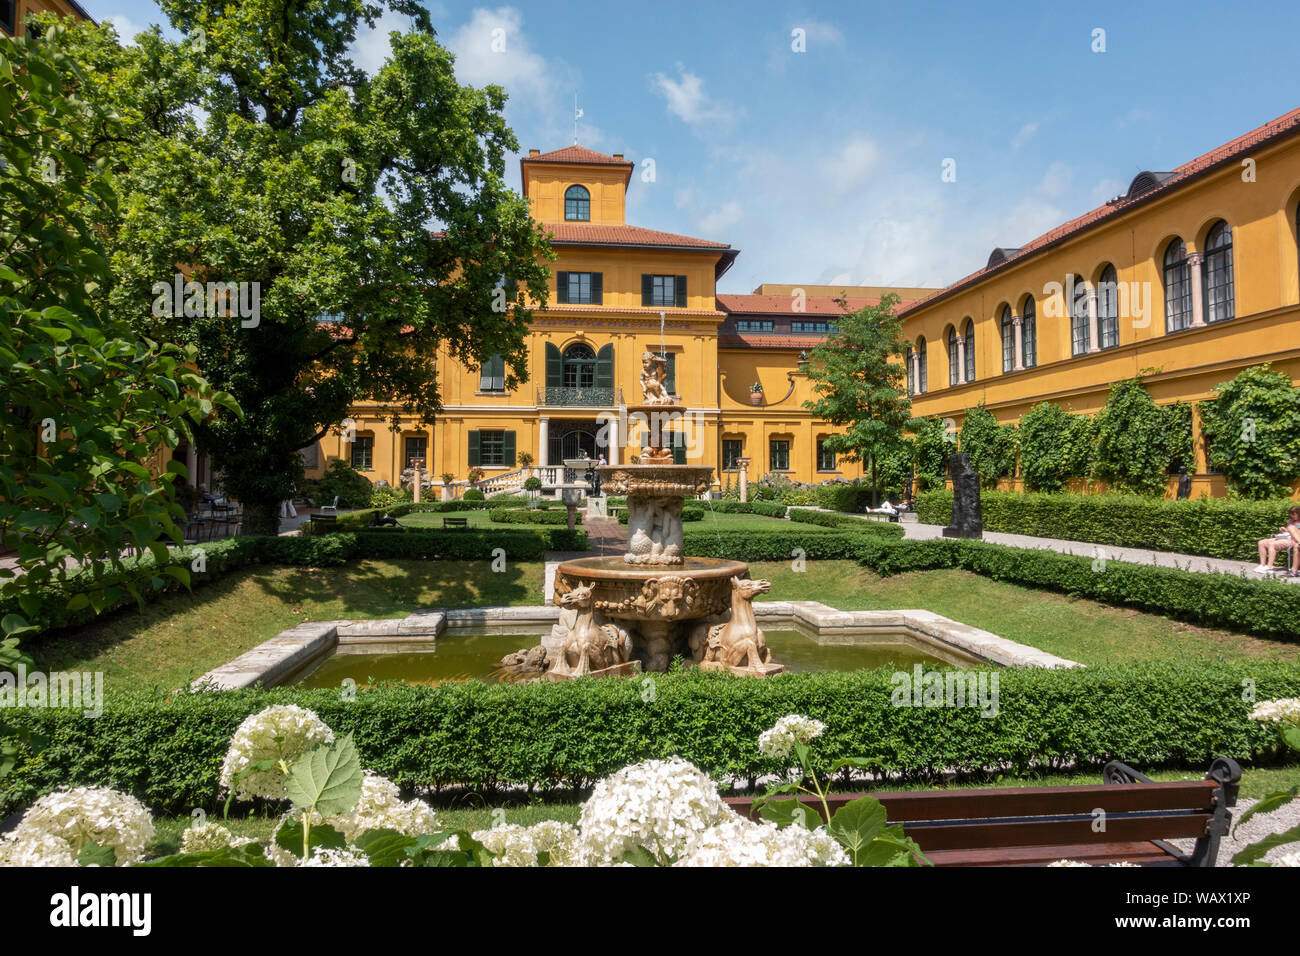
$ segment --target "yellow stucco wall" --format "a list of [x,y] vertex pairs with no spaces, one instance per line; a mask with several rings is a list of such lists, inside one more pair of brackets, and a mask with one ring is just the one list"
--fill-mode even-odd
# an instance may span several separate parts
[[[70,4],[62,0],[16,0],[15,31],[12,35],[21,36],[25,34],[24,24],[27,17],[50,12],[63,16],[82,19],[81,14]],[[1,26],[0,33],[8,33]]]

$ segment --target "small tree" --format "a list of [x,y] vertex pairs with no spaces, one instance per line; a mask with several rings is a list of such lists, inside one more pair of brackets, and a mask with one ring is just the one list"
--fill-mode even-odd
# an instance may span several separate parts
[[1171,461],[1186,460],[1190,450],[1189,408],[1184,405],[1158,407],[1139,379],[1134,378],[1113,384],[1106,405],[1094,418],[1095,450],[1094,476],[1109,483],[1114,491],[1146,495],[1162,495],[1166,488]]
[[1291,495],[1293,483],[1300,474],[1300,390],[1296,389],[1288,376],[1263,365],[1246,369],[1230,381],[1216,386],[1217,397],[1199,404],[1204,434],[1207,440],[1209,465],[1224,474],[1230,495],[1259,499]]
[[898,445],[911,418],[910,402],[905,389],[905,369],[900,360],[904,347],[901,336],[901,323],[893,311],[899,297],[891,293],[883,297],[878,304],[851,313],[846,306],[835,331],[812,351],[807,373],[817,397],[803,404],[818,418],[847,431],[825,438],[826,447],[847,461],[867,461],[874,504],[879,502],[879,458]]
[[971,465],[979,475],[981,487],[994,488],[998,479],[1014,475],[1017,447],[1017,435],[1015,426],[1010,424],[1000,425],[995,416],[982,405],[967,410],[959,433],[960,451],[969,454]]
[[1092,422],[1087,416],[1072,413],[1050,402],[1042,402],[1022,417],[1019,427],[1020,466],[1027,490],[1039,492],[1058,492],[1064,489],[1069,480],[1086,477],[1092,459]]

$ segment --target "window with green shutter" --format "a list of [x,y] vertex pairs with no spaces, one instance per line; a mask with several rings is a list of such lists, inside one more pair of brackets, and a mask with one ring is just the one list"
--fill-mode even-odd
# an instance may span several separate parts
[[354,470],[363,471],[373,469],[374,437],[357,435],[351,443],[351,466]]
[[657,308],[668,307],[684,308],[686,304],[687,290],[687,276],[681,275],[642,274],[642,307],[653,307]]
[[481,365],[480,376],[480,391],[487,392],[498,392],[505,391],[505,370],[503,357],[498,354],[493,356]]
[[561,304],[602,304],[603,296],[603,274],[594,272],[557,272],[557,301]]
[[770,471],[788,471],[790,467],[790,442],[786,440],[770,440]]

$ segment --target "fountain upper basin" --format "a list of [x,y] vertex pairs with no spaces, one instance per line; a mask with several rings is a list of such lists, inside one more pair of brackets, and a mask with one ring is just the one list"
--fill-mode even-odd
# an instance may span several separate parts
[[697,619],[721,613],[729,609],[731,601],[731,578],[748,578],[748,564],[739,561],[700,557],[685,557],[679,565],[628,565],[621,556],[599,556],[565,561],[557,567],[555,581],[555,601],[559,604],[563,595],[577,587],[591,587],[594,610],[614,619],[672,621]]

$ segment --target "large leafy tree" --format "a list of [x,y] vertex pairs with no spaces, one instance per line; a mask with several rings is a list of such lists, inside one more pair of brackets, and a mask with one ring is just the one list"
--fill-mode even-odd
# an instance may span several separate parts
[[[195,349],[156,344],[95,304],[113,281],[104,252],[83,212],[88,208],[112,210],[118,200],[97,151],[114,122],[74,93],[86,81],[77,64],[60,50],[62,34],[51,28],[41,40],[0,38],[0,367],[0,544],[17,549],[19,571],[0,567],[0,621],[6,634],[21,633],[50,592],[46,587],[78,571],[82,577],[74,603],[104,606],[150,582],[158,571],[188,581],[188,569],[169,564],[165,540],[181,540],[175,520],[184,515],[171,494],[176,472],[161,469],[156,452],[189,436],[191,424],[213,411],[213,398],[229,406],[226,396],[215,395],[194,371]],[[127,547],[153,553],[154,565],[123,562]],[[13,654],[13,642],[0,643],[0,666]]]
[[1162,495],[1166,489],[1171,463],[1189,460],[1191,451],[1190,409],[1187,405],[1157,406],[1139,378],[1113,383],[1106,405],[1093,417],[1095,461],[1093,467],[1093,476],[1108,482],[1113,491],[1154,496]]
[[1208,443],[1209,464],[1223,473],[1231,494],[1258,499],[1291,495],[1293,481],[1300,477],[1300,390],[1294,387],[1289,376],[1263,365],[1246,369],[1231,380],[1216,386],[1216,397],[1199,405],[1204,432]]
[[[548,248],[523,199],[505,186],[505,158],[519,146],[502,118],[505,95],[497,86],[474,90],[455,81],[452,56],[436,42],[426,11],[413,0],[388,0],[386,7],[412,18],[408,32],[390,34],[392,55],[373,77],[358,68],[346,54],[363,24],[373,27],[384,6],[361,0],[161,0],[161,8],[186,39],[170,43],[154,30],[126,49],[109,42],[108,29],[83,23],[76,31],[96,77],[84,94],[120,113],[129,130],[115,152],[125,196],[119,214],[101,219],[120,281],[113,305],[161,335],[197,345],[202,372],[237,399],[246,415],[216,417],[199,430],[199,447],[211,455],[225,490],[245,502],[248,530],[270,534],[278,527],[278,504],[300,472],[298,452],[337,428],[358,401],[380,401],[395,426],[403,417],[429,421],[441,407],[434,360],[439,347],[470,366],[501,353],[512,386],[525,378],[527,302],[545,304]],[[178,303],[155,290],[182,270],[199,283],[247,283],[242,307],[186,307],[199,315],[166,315]]]
[[893,312],[899,298],[891,292],[877,303],[854,312],[846,310],[837,323],[837,330],[812,351],[807,373],[816,397],[803,403],[815,417],[845,430],[827,438],[825,446],[848,461],[866,461],[875,504],[879,502],[881,458],[893,453],[902,445],[904,428],[911,422],[910,400],[906,393],[906,372],[901,360],[903,349],[900,320]]

